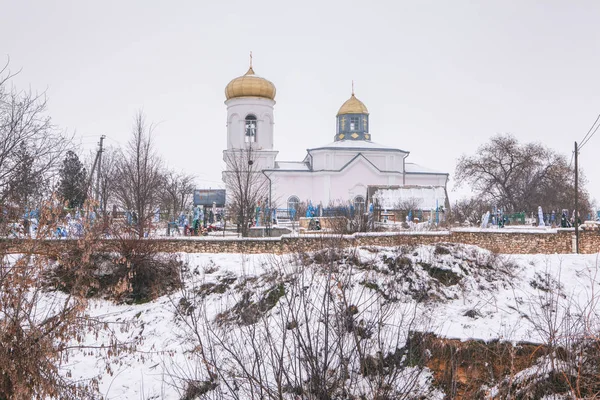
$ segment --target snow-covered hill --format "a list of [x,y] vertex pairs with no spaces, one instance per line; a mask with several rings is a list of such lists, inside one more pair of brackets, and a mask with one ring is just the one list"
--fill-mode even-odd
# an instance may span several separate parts
[[[419,368],[407,344],[411,332],[432,332],[445,338],[520,341],[545,343],[573,326],[562,323],[576,314],[589,313],[589,323],[597,323],[598,255],[497,255],[473,246],[445,244],[433,246],[390,248],[373,247],[286,256],[227,254],[183,254],[185,289],[143,305],[118,305],[96,299],[90,303],[89,313],[108,322],[123,343],[142,339],[134,353],[123,353],[109,363],[96,353],[74,351],[62,368],[78,381],[100,375],[100,392],[108,399],[180,399],[203,393],[209,398],[233,398],[232,392],[241,398],[267,398],[269,393],[283,393],[285,398],[297,398],[318,385],[329,385],[335,396],[370,395],[375,390],[382,392],[392,386],[410,398],[443,398],[442,388],[432,386],[433,376],[429,368]],[[86,337],[86,345],[101,345],[105,337]],[[322,383],[310,374],[311,364],[322,373]],[[490,387],[489,394],[498,393],[498,389]],[[384,376],[388,383],[375,378]]]

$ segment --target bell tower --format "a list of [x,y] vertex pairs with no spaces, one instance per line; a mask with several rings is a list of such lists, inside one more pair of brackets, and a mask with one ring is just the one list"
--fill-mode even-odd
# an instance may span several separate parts
[[252,63],[252,54],[250,54],[250,65],[247,73],[230,81],[225,89],[227,112],[227,141],[226,152],[251,148],[260,169],[269,169],[274,168],[276,156],[278,152],[274,150],[274,110],[276,89],[273,83],[255,74]]

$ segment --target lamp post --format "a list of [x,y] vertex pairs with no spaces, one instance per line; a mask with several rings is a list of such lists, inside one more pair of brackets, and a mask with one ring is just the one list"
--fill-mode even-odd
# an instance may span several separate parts
[[[269,182],[269,189],[268,206],[269,214],[273,213],[272,212],[272,204],[271,200],[272,192],[272,182],[270,178],[265,171],[266,170],[262,170],[263,175],[266,177]],[[268,215],[267,218],[268,223],[267,224],[267,233],[270,238],[271,235],[271,225],[272,221],[271,219],[271,215]]]

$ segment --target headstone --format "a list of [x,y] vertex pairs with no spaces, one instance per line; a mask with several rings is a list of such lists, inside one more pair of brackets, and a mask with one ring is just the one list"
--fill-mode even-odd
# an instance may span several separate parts
[[538,227],[545,227],[544,218],[542,208],[541,206],[538,206]]
[[490,211],[487,211],[482,217],[481,227],[482,229],[486,229],[488,227],[490,216]]

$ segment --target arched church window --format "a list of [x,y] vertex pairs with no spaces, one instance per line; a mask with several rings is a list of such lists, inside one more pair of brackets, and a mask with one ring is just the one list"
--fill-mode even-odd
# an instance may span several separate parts
[[298,210],[299,206],[300,200],[297,196],[294,195],[289,197],[287,202],[288,208],[289,211],[294,210],[294,212]]
[[359,195],[354,198],[354,207],[357,213],[362,214],[365,212],[365,199],[364,197]]
[[250,114],[246,116],[245,121],[245,141],[246,143],[255,142],[256,140],[257,126],[257,119],[255,115]]
[[297,220],[297,213],[299,208],[300,202],[299,198],[297,196],[293,195],[288,198],[287,204],[287,208],[289,215],[290,220],[294,221]]
[[350,129],[351,131],[355,131],[359,129],[359,117],[357,116],[354,116],[350,117]]

